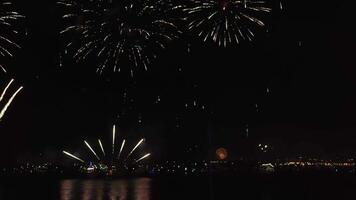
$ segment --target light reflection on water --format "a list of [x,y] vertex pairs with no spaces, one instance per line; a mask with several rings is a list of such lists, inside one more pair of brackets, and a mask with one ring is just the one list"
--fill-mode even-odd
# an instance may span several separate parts
[[115,200],[150,200],[151,190],[151,179],[147,178],[138,178],[140,179],[124,180],[64,180],[60,182],[60,200],[72,200],[76,199],[85,200],[108,200],[106,199]]

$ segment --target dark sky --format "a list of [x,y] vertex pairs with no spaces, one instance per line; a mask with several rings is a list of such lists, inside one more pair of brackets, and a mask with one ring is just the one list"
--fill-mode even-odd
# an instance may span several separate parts
[[[117,123],[120,128],[119,135],[136,140],[143,136],[147,138],[148,146],[159,158],[170,156],[181,156],[181,152],[196,144],[203,150],[224,145],[237,154],[241,150],[240,146],[262,142],[273,143],[277,146],[290,146],[289,151],[305,144],[310,145],[325,153],[343,152],[349,155],[356,153],[356,129],[355,54],[355,34],[353,5],[347,1],[284,1],[284,12],[275,14],[269,22],[270,30],[268,34],[259,36],[255,41],[226,49],[203,43],[198,39],[189,39],[191,46],[191,53],[187,54],[180,45],[188,40],[179,41],[166,51],[149,67],[149,72],[138,72],[133,79],[127,74],[113,74],[102,76],[95,73],[95,66],[91,63],[76,64],[66,58],[63,68],[59,67],[59,51],[61,43],[58,32],[61,28],[60,13],[53,0],[39,0],[27,1],[17,0],[17,6],[27,17],[26,25],[28,33],[27,37],[21,39],[24,48],[17,53],[16,57],[6,63],[9,74],[0,76],[2,88],[12,76],[16,79],[16,84],[24,86],[24,90],[15,101],[0,124],[0,150],[1,162],[12,162],[29,154],[58,152],[64,148],[84,147],[81,140],[85,137],[93,141],[98,137],[109,142],[112,123]],[[246,127],[250,137],[246,138]],[[141,117],[142,123],[137,123]]]

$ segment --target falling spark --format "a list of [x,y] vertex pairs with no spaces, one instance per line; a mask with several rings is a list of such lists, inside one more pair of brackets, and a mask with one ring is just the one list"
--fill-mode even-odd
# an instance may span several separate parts
[[100,139],[98,139],[99,144],[103,154],[105,157],[105,152],[102,144]]
[[59,54],[59,67],[62,68],[63,67],[63,63],[62,56],[63,55]]
[[131,151],[126,158],[127,160],[129,157],[136,149],[137,148],[144,142],[144,139],[141,139]]
[[135,161],[136,163],[150,156],[152,154],[149,153],[145,155]]
[[9,106],[10,106],[12,102],[16,96],[23,88],[22,85],[11,97],[4,107],[3,108],[0,113],[0,120],[1,120]]
[[85,163],[85,161],[81,159],[66,151],[64,151],[62,152],[70,157],[82,162]]
[[159,103],[161,100],[160,96],[157,96],[157,100],[156,103]]
[[121,154],[125,144],[125,138],[122,142],[118,156],[118,159],[120,159]]
[[0,68],[2,69],[4,73],[7,73],[6,69],[0,64]]
[[99,161],[100,159],[96,153],[91,147],[89,144],[90,143],[87,143],[84,139],[84,142],[86,145],[96,157]]
[[115,145],[115,138],[116,128],[114,124],[113,126],[113,130],[112,133],[113,131],[112,140],[112,155],[114,155]]
[[5,88],[2,93],[0,97],[0,102],[1,102],[6,93],[8,89],[11,85],[14,80],[15,79],[11,79],[10,81]]
[[246,128],[246,137],[249,137],[249,127],[247,123]]

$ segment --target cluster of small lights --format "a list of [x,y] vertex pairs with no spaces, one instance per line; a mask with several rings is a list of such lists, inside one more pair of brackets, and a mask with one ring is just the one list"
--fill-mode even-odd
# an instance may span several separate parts
[[204,173],[208,172],[209,167],[209,163],[207,161],[193,162],[187,162],[171,161],[167,161],[162,163],[153,164],[150,170],[152,174],[185,174],[183,175],[194,174]]
[[259,144],[258,147],[259,150],[265,153],[271,148],[266,144]]
[[194,100],[190,103],[185,103],[185,107],[187,110],[192,109],[205,110],[206,108],[206,106],[204,105],[199,105],[197,102],[197,100]]
[[330,172],[343,172],[350,173],[348,172],[354,173],[356,169],[356,163],[354,159],[350,159],[342,161],[331,160],[315,159],[300,158],[298,159],[285,161],[283,162],[277,162],[276,165],[280,170],[286,169],[287,170],[291,170],[300,171],[306,169],[322,170],[326,170]]
[[155,103],[158,104],[161,102],[161,97],[159,96],[158,95]]
[[255,105],[256,112],[259,112],[259,106],[260,105],[256,104]]
[[[165,175],[169,174],[174,175],[197,175],[225,171],[223,170],[228,170],[232,172],[239,171],[240,167],[239,161],[232,161],[212,160],[208,161],[205,160],[201,161],[165,161],[145,164],[141,163],[130,168],[131,170],[142,169],[151,175]],[[293,170],[300,171],[304,169],[325,170],[332,172],[339,172],[354,173],[356,169],[356,164],[355,159],[339,160],[328,160],[312,158],[300,158],[298,159],[282,161],[278,159],[274,162],[262,163],[258,164],[259,171],[266,172],[274,172],[286,170]],[[50,162],[46,162],[41,164],[35,164],[28,162],[17,167],[9,168],[1,168],[0,175],[6,175],[17,174],[21,175],[42,174],[62,174],[68,170],[56,164]],[[84,172],[93,171],[97,170],[99,168],[106,168],[106,165],[98,165],[94,163],[90,163],[89,166],[84,166],[79,163],[72,163],[72,169],[78,169]]]
[[17,167],[9,168],[4,168],[2,169],[2,173],[7,174],[37,174],[56,173],[62,173],[62,170],[59,165],[53,163],[47,162],[40,164],[35,164],[27,162],[27,163],[21,165]]

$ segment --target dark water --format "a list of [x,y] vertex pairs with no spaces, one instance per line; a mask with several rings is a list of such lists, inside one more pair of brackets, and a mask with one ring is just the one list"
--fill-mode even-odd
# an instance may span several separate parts
[[229,199],[239,199],[243,200],[252,199],[263,200],[286,199],[290,200],[319,199],[356,199],[356,176],[301,176],[295,175],[279,177],[274,176],[264,177],[207,177],[153,178],[119,179],[116,180],[104,179],[67,179],[63,180],[43,178],[8,178],[0,180],[0,200],[26,199],[47,200],[53,199],[66,200],[76,199],[81,200],[158,200],[193,200],[205,199],[210,200]]

